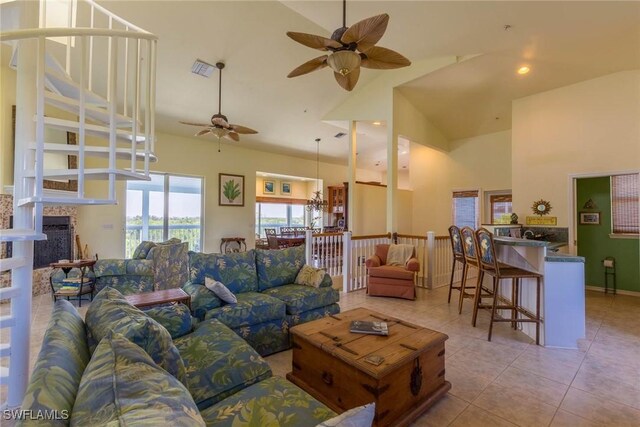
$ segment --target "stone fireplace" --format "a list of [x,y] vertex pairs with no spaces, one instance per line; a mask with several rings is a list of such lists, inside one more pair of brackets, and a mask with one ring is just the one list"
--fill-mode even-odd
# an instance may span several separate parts
[[[49,277],[52,270],[47,264],[63,259],[74,259],[75,248],[74,241],[74,232],[77,228],[77,206],[44,206],[43,230],[48,236],[50,240],[34,243],[33,296],[50,293]],[[0,228],[4,229],[11,228],[13,196],[8,194],[0,194]],[[10,272],[2,272],[0,276],[0,287],[10,286],[11,282]],[[2,243],[0,247],[0,258],[9,258],[11,251],[10,244]]]

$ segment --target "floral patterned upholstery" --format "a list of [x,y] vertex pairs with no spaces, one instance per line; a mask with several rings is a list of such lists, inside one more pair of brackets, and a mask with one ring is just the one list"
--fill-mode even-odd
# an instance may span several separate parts
[[460,229],[454,225],[449,228],[449,233],[452,246],[452,250],[455,256],[461,257],[464,256],[462,245],[462,238],[460,233]]
[[202,409],[220,401],[246,387],[267,378],[272,375],[269,365],[254,349],[230,329],[214,318],[200,323],[193,333],[175,340],[174,342],[184,361],[187,373],[187,386],[199,408]]
[[487,264],[494,268],[496,267],[495,265],[493,253],[493,243],[490,232],[485,229],[481,229],[477,231],[477,236],[478,242],[481,261],[482,263]]
[[264,294],[252,292],[237,294],[237,304],[226,304],[221,307],[212,309],[206,314],[205,319],[209,319],[214,318],[231,328],[236,328],[284,318],[285,314],[285,303],[280,300]]
[[161,325],[143,312],[129,304],[117,290],[110,288],[106,288],[97,295],[87,311],[85,320],[90,337],[90,350],[94,343],[98,343],[111,331],[120,333],[147,352],[156,363],[168,372],[186,384],[185,366],[178,350],[174,344],[168,331]]
[[152,248],[147,258],[152,260],[153,264],[154,286],[154,290],[162,290],[182,287],[187,282],[189,277],[188,268],[188,242],[180,243],[179,239],[174,239],[178,242],[174,242],[167,244],[159,244]]
[[192,331],[192,319],[189,308],[183,304],[170,304],[161,306],[149,308],[144,310],[144,313],[156,321],[161,325],[165,327],[170,334],[172,339],[174,339],[187,334]]
[[276,287],[265,290],[263,293],[271,296],[283,301],[286,305],[287,314],[298,314],[310,310],[330,305],[339,301],[339,292],[331,287],[315,288],[303,285],[290,284]]
[[135,259],[105,259],[96,261],[94,269],[96,280],[95,287],[95,291],[99,292],[106,287],[110,287],[116,289],[124,295],[128,295],[133,294],[153,291],[154,274],[153,271],[153,261],[144,259],[139,260]]
[[147,353],[121,335],[109,333],[99,344],[82,377],[71,417],[71,424],[83,426],[112,425],[138,425],[205,426],[204,421],[200,415],[193,399],[183,384],[154,363]]
[[254,249],[247,252],[243,252],[223,254],[208,254],[193,252],[189,252],[189,261],[190,275],[189,279],[191,283],[204,284],[206,275],[223,283],[229,290],[235,294],[246,292],[254,292],[258,291],[258,284],[256,274],[256,258]]
[[477,255],[475,238],[473,229],[469,227],[463,227],[461,231],[463,242],[463,250],[465,257],[469,259],[472,258],[476,258]]
[[[82,319],[73,305],[66,300],[59,300],[54,305],[52,316],[45,333],[41,349],[22,404],[22,409],[35,411],[66,411],[70,415],[76,398],[76,394],[85,368],[89,362],[90,357],[86,339],[85,326]],[[28,426],[50,426],[63,425],[67,423],[53,420],[23,420],[17,425]]]
[[191,296],[191,308],[195,317],[202,320],[208,311],[215,308],[220,307],[223,303],[218,297],[203,284],[188,282],[183,286],[183,290]]
[[335,413],[301,389],[280,377],[273,377],[259,383],[246,388],[221,402],[202,411],[202,415],[208,427],[240,427],[263,426],[296,427],[312,427],[323,421],[335,417]]
[[264,356],[285,350],[291,347],[288,330],[288,325],[285,317],[280,319],[241,327],[232,329],[237,334],[253,347],[261,356]]
[[156,246],[156,243],[151,241],[142,241],[136,248],[133,253],[132,255],[132,259],[146,259],[149,252],[152,248]]
[[301,313],[288,315],[286,317],[286,322],[289,328],[300,324],[319,319],[326,316],[340,313],[340,307],[337,303],[326,306],[306,311]]
[[304,245],[290,248],[278,250],[256,250],[256,262],[258,278],[258,284],[260,291],[286,284],[294,283],[297,275],[300,270],[305,263],[305,250]]

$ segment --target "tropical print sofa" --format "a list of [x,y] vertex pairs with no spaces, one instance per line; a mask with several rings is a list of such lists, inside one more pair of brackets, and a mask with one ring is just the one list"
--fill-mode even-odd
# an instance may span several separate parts
[[[93,273],[88,271],[88,276],[95,279],[95,294],[106,287],[111,287],[126,295],[180,287],[188,280],[188,242],[182,242],[178,239],[171,239],[167,241],[159,243],[144,241],[136,248],[131,259],[106,259],[98,260],[94,266]],[[64,274],[61,270],[57,270],[52,277],[52,287],[57,291],[63,284]],[[78,275],[78,270],[72,270],[69,277]]]
[[[126,302],[121,293],[106,287],[96,297],[83,320],[70,302],[62,300],[56,302],[22,406],[33,419],[22,419],[17,424],[26,426],[107,425],[235,426],[240,427],[273,425],[284,426],[313,426],[334,416],[331,410],[285,379],[273,376],[270,368],[264,359],[233,331],[216,319],[205,320],[192,329],[183,326],[188,319],[181,310],[163,319],[171,310],[163,306],[153,314],[156,320]],[[55,414],[57,419],[36,418],[36,414]],[[161,324],[165,321],[169,323],[171,332]]]
[[[304,246],[300,246],[279,250],[252,250],[240,253],[212,254],[189,252],[190,281],[182,288],[191,295],[191,307],[196,317],[202,320],[215,319],[226,325],[248,342],[263,356],[290,348],[289,328],[298,324],[317,319],[327,315],[339,313],[339,293],[331,287],[332,283],[330,275],[326,274],[318,288],[295,284],[296,276],[305,263]],[[238,302],[234,304],[226,304],[204,285],[206,276],[221,282],[236,295]]]

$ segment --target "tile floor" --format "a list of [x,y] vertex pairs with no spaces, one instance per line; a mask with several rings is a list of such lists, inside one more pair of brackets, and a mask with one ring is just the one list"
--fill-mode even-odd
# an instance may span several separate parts
[[[640,298],[587,292],[587,337],[579,343],[579,350],[547,349],[536,345],[522,333],[509,329],[508,324],[496,324],[492,343],[487,341],[488,313],[482,311],[476,328],[471,327],[470,301],[466,300],[462,316],[457,314],[457,304],[446,304],[447,288],[441,288],[431,291],[419,289],[417,301],[369,297],[362,291],[340,295],[342,311],[357,307],[366,307],[448,334],[446,345],[446,379],[453,384],[449,394],[416,421],[415,426],[640,426]],[[31,339],[31,366],[35,361],[49,319],[52,303],[47,295],[33,298],[33,331]],[[275,375],[283,376],[290,370],[291,352],[287,351],[267,357]],[[7,330],[1,330],[0,343],[9,341]],[[7,314],[9,306],[4,304],[0,306],[0,315]],[[5,385],[0,390],[0,399],[4,401]],[[0,365],[6,365],[7,358],[0,360]],[[83,304],[81,315],[87,311]]]

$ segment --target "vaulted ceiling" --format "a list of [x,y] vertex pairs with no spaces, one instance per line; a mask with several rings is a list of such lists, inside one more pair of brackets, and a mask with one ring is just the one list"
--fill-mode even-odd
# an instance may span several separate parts
[[[640,68],[640,2],[518,2],[348,1],[347,6],[347,25],[385,11],[390,15],[390,22],[385,35],[378,44],[398,51],[413,61],[440,56],[480,55],[472,59],[441,69],[403,85],[400,90],[449,140],[509,129],[511,125],[511,100],[621,70]],[[227,64],[223,77],[222,110],[229,120],[258,130],[260,134],[243,136],[239,145],[312,158],[316,155],[314,138],[323,137],[322,158],[346,163],[348,141],[334,137],[342,128],[323,122],[323,117],[351,95],[335,83],[331,72],[323,70],[292,79],[285,77],[290,70],[319,54],[288,39],[285,31],[297,31],[329,36],[341,23],[341,1],[104,1],[105,7],[158,36],[157,129],[170,134],[193,135],[195,128],[179,124],[179,120],[206,122],[217,109],[217,79],[200,77],[191,73],[191,66],[197,57],[211,64],[223,59]],[[362,136],[363,150],[379,150],[385,143],[378,130],[377,137]],[[382,73],[394,71],[363,70],[358,86],[362,87]],[[527,76],[518,76],[514,71],[524,62],[532,68]]]

